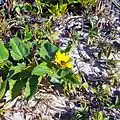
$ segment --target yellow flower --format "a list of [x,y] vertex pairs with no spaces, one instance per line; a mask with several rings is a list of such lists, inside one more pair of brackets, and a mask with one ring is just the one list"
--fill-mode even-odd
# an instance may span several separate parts
[[70,57],[64,53],[62,53],[59,51],[58,51],[55,56],[55,62],[60,66],[63,68],[67,68],[65,67],[69,68],[72,68],[72,64],[70,60]]

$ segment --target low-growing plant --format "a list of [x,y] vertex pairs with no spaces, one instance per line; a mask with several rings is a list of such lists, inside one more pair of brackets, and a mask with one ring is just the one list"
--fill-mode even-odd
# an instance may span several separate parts
[[[116,49],[116,42],[112,42],[115,44],[108,43],[101,37],[99,33],[99,29],[93,19],[91,22],[91,26],[89,26],[87,43],[92,46],[96,45],[99,50],[98,57],[97,54],[95,60],[106,58],[106,66],[108,74],[106,78],[94,81],[85,79],[87,78],[82,73],[74,74],[72,70],[73,66],[73,61],[69,54],[71,48],[76,46],[78,43],[83,42],[81,39],[80,33],[75,32],[75,34],[68,34],[71,38],[69,44],[65,50],[63,50],[58,47],[59,42],[59,38],[60,32],[52,32],[52,24],[55,20],[63,15],[67,12],[67,8],[69,4],[74,5],[78,3],[82,4],[85,8],[90,8],[96,4],[97,0],[60,0],[55,3],[52,1],[39,0],[35,0],[33,5],[27,3],[23,4],[23,3],[18,4],[18,3],[14,1],[15,19],[10,19],[7,24],[7,20],[1,19],[0,24],[0,78],[0,99],[4,98],[6,92],[9,91],[11,100],[15,99],[17,96],[21,95],[28,99],[34,95],[37,91],[41,82],[46,80],[53,85],[59,85],[61,90],[65,93],[72,93],[78,88],[85,99],[78,101],[81,108],[77,111],[74,120],[86,120],[90,119],[97,120],[103,120],[107,119],[102,111],[105,107],[108,108],[120,108],[120,98],[118,94],[115,97],[113,101],[113,97],[112,88],[119,87],[120,83],[120,73],[117,65],[120,61],[118,60],[114,60],[114,53],[119,54],[119,43]],[[45,19],[48,19],[43,23],[36,19],[44,15]],[[9,38],[6,38],[6,31],[9,31],[11,33]],[[4,112],[4,109],[0,109],[1,116]],[[13,34],[11,29],[15,29]],[[47,11],[48,15],[43,13]],[[83,60],[81,56],[80,55],[80,59]],[[88,17],[88,15],[85,16]]]
[[103,111],[98,111],[100,112],[95,112],[93,118],[93,120],[107,120],[109,119],[105,116]]
[[70,120],[88,120],[89,118],[89,109],[87,105],[88,104],[83,104],[85,105],[81,105],[79,110],[76,111],[75,116]]
[[35,0],[38,10],[38,14],[42,14],[43,12],[43,8],[47,3],[43,0]]
[[54,5],[51,4],[50,7],[50,9],[48,9],[51,14],[57,16],[55,17],[59,17],[63,15],[63,13],[64,15],[67,9],[67,4],[62,4],[58,5],[60,4]]
[[73,73],[71,69],[72,67],[71,59],[67,53],[62,52],[61,53],[59,48],[48,41],[41,41],[41,43],[38,42],[35,51],[30,51],[33,49],[33,45],[30,44],[30,40],[32,39],[32,34],[28,27],[26,24],[24,34],[22,39],[19,38],[16,33],[15,37],[11,38],[9,43],[6,44],[8,44],[7,48],[1,41],[0,44],[1,53],[0,56],[0,64],[2,75],[0,85],[1,86],[0,93],[0,98],[2,98],[9,87],[9,89],[10,95],[12,100],[20,94],[24,94],[27,98],[31,97],[37,90],[39,84],[42,79],[47,78],[51,83],[55,84],[55,83],[63,85],[65,91],[74,90],[79,83],[80,85],[81,79],[77,77]]
[[69,3],[80,3],[85,7],[87,8],[95,5],[97,1],[98,0],[68,0]]

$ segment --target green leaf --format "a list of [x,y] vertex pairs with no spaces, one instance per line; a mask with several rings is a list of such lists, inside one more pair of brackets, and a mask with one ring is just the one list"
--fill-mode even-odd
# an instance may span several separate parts
[[10,95],[12,100],[16,98],[22,91],[22,90],[25,86],[27,81],[27,79],[22,79],[14,80],[10,79],[9,82],[10,91]]
[[103,120],[103,112],[101,110],[98,115],[98,120]]
[[47,61],[48,61],[52,60],[55,54],[58,49],[59,48],[49,42],[44,42],[41,46],[39,53],[41,57],[45,59]]
[[105,117],[104,116],[103,112],[101,111],[94,113],[94,116],[93,120],[104,120]]
[[70,71],[67,69],[60,69],[57,73],[60,77],[61,78],[67,76],[67,74],[69,78],[71,75],[69,77],[68,73],[69,75],[71,73],[72,75],[71,71]]
[[23,58],[28,56],[30,52],[30,48],[26,45],[28,44],[23,43],[18,37],[15,37],[10,40],[10,44],[12,48],[13,49],[9,52],[11,52],[11,56],[12,56],[14,60],[18,60],[23,59]]
[[19,60],[23,58],[23,56],[19,48],[20,44],[20,42],[18,38],[17,37],[10,40],[10,42],[11,48],[12,46],[11,54],[14,60]]
[[60,84],[60,82],[57,78],[53,78],[53,76],[50,80],[50,82],[55,83],[53,84],[58,83]]
[[81,87],[85,89],[86,90],[88,90],[89,86],[87,82],[84,82]]
[[15,12],[16,10],[17,14],[20,14],[20,8],[18,7],[16,7]]
[[10,95],[11,99],[13,95],[11,94],[13,94],[12,91],[13,88],[16,82],[16,80],[14,80],[10,79],[9,82]]
[[25,36],[24,41],[28,41],[31,40],[32,36],[31,30],[30,32],[27,24],[25,27],[25,31],[24,32]]
[[17,66],[11,66],[10,70],[8,71],[10,71],[8,75],[8,77],[11,77],[16,74],[21,72],[22,71],[26,69],[26,64],[24,63],[18,63]]
[[67,8],[67,4],[62,4],[64,5],[60,5],[60,11],[63,15],[64,14]]
[[27,3],[23,6],[23,11],[32,11],[32,5]]
[[25,93],[25,95],[28,99],[29,98],[37,92],[38,88],[38,77],[37,76],[33,76],[29,79],[28,80],[26,84]]
[[2,63],[8,59],[9,55],[8,51],[2,43],[1,41],[0,43],[0,63]]
[[23,71],[17,74],[13,77],[11,78],[13,79],[9,79],[10,94],[12,100],[18,96],[19,94],[20,93],[21,93],[24,88],[25,88],[27,80],[28,80],[31,75],[31,73],[27,71]]
[[49,74],[49,75],[53,74],[52,70],[46,65],[48,64],[44,62],[34,68],[32,72],[32,75],[44,76],[45,74]]
[[3,81],[5,82],[0,83],[1,84],[0,87],[0,100],[4,95],[6,90],[7,80]]
[[74,75],[72,71],[67,69],[60,69],[58,73],[60,77],[61,78],[65,77],[63,78],[67,79],[72,83],[76,84],[80,84],[81,83],[81,79],[79,75],[79,80],[76,75]]
[[80,84],[81,82],[81,78],[79,76],[79,80],[76,76],[72,76],[71,81],[72,83],[76,84]]

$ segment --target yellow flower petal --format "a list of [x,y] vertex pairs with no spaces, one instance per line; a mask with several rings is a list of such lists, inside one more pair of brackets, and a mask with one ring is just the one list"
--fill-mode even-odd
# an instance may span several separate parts
[[65,67],[69,68],[72,68],[72,63],[70,61],[70,57],[64,53],[61,53],[59,50],[56,54],[55,58],[55,62],[58,64],[60,64],[58,65],[62,67],[63,68],[67,68]]
[[70,58],[69,56],[62,56],[62,59],[66,62],[68,62]]
[[70,62],[69,61],[66,65],[66,67],[71,68],[73,67],[72,63]]

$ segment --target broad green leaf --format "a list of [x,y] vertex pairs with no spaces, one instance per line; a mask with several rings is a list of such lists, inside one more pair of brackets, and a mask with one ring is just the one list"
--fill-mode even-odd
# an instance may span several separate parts
[[10,95],[11,99],[12,97],[12,93],[13,95],[12,90],[14,86],[17,81],[15,80],[10,79],[9,82]]
[[50,80],[50,82],[55,83],[53,84],[57,83],[61,83],[60,82],[57,78],[53,78],[53,76]]
[[0,100],[4,95],[6,90],[7,80],[6,80],[2,82],[0,86]]
[[18,60],[23,59],[23,58],[28,56],[30,52],[30,48],[26,45],[28,44],[23,43],[18,37],[15,37],[10,40],[10,44],[12,48],[13,49],[9,52],[11,52],[11,56],[12,56],[14,60]]
[[[59,74],[60,78],[64,77],[69,74],[70,74],[70,71],[67,69],[61,69],[58,71],[58,76]],[[68,75],[68,77],[69,77],[69,76]]]
[[8,51],[2,43],[1,41],[0,44],[0,63],[1,63],[7,60],[9,56],[9,55]]
[[44,42],[41,46],[39,53],[41,57],[48,61],[52,60],[56,51],[58,50],[58,47],[57,47],[49,42]]
[[63,77],[68,80],[70,80],[68,81],[74,84],[80,84],[81,82],[81,78],[79,76],[79,78],[75,75],[72,74],[74,73],[70,70],[66,69],[61,69],[61,74],[59,74],[62,79]]
[[24,63],[18,63],[17,66],[11,66],[10,70],[8,71],[10,71],[8,75],[10,77],[16,74],[21,72],[21,71],[26,69],[26,64]]
[[42,76],[46,74],[52,75],[51,74],[53,73],[51,69],[46,65],[48,64],[44,62],[34,68],[32,72],[32,75],[35,75]]
[[10,94],[12,100],[18,96],[22,91],[26,84],[27,80],[26,79],[12,80],[13,79],[9,80]]
[[23,56],[19,48],[20,44],[20,38],[19,40],[16,36],[14,39],[13,37],[10,41],[10,44],[12,48],[11,53],[12,56],[14,60],[19,60],[23,58]]
[[37,92],[38,86],[38,77],[36,76],[31,76],[31,78],[27,80],[25,91],[25,96],[28,98],[35,94]]
[[23,56],[26,57],[29,55],[30,51],[30,49],[26,43],[21,42],[20,46],[20,50]]
[[12,70],[14,70],[16,74],[17,73],[21,72],[21,71],[26,69],[26,64],[24,63],[18,63],[18,65],[17,66],[13,66],[9,69]]
[[13,78],[9,80],[10,94],[12,100],[18,96],[19,94],[20,93],[21,93],[24,88],[25,88],[27,80],[28,80],[31,74],[32,73],[25,71],[23,71],[17,74],[15,75],[17,76],[11,77]]

